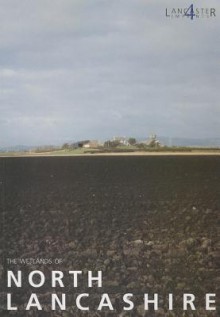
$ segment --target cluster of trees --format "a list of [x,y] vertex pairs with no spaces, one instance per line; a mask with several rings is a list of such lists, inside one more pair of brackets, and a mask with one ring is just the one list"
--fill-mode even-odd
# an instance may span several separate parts
[[[160,143],[159,142],[156,138],[156,137],[150,139],[148,143],[138,142],[137,141],[135,138],[131,137],[130,137],[124,145],[132,146],[136,146],[136,147],[141,149],[154,148],[158,148],[160,147]],[[120,142],[120,140],[109,140],[104,143],[104,147],[116,148],[117,147],[123,145],[123,142]]]
[[113,148],[117,147],[121,145],[129,145],[127,146],[131,145],[129,146],[136,145],[137,143],[137,142],[135,138],[132,137],[128,139],[126,143],[121,142],[123,141],[117,140],[109,140],[105,141],[104,146],[105,147],[109,147]]
[[[105,141],[103,147],[106,148],[116,148],[120,146],[134,146],[140,149],[154,148],[158,148],[160,147],[160,143],[159,142],[156,138],[156,136],[155,136],[151,138],[147,144],[145,143],[141,143],[137,142],[136,138],[132,137],[131,137],[127,139],[121,139],[109,140]],[[85,140],[87,141],[83,141],[75,143],[69,144],[70,143],[65,143],[62,145],[62,149],[65,150],[70,150],[82,147],[85,142],[89,142],[89,140]],[[99,146],[100,149],[103,146]]]
[[61,148],[61,149],[66,150],[70,150],[75,149],[79,147],[80,147],[78,143],[70,143],[72,144],[68,143],[64,143]]

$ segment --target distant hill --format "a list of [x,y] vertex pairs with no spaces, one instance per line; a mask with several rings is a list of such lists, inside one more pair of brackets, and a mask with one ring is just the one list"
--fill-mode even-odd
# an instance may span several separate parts
[[[173,146],[200,147],[220,147],[220,138],[187,138],[173,137],[159,136],[158,134],[157,138],[160,142],[162,145],[169,146]],[[144,142],[149,138],[145,137],[138,137],[136,138],[138,142]]]
[[177,146],[202,147],[220,147],[220,138],[204,138],[206,139],[198,138],[176,138],[162,137],[158,137],[159,141],[160,139],[161,144],[169,146]]
[[0,147],[0,151],[3,152],[17,152],[26,151],[30,151],[30,150],[35,148],[34,146],[18,145],[14,145],[16,146]]

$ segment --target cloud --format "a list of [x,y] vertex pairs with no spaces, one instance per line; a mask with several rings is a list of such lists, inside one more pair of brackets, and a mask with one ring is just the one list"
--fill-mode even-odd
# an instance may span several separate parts
[[[220,45],[218,40],[220,27],[218,15],[220,4],[215,0],[207,1],[197,0],[196,7],[216,7],[217,17],[212,19],[199,19],[192,21],[185,19],[169,19],[165,17],[165,8],[177,7],[177,2],[173,0],[146,1],[142,0],[96,0],[92,1],[80,0],[40,0],[35,2],[23,0],[1,0],[0,21],[0,109],[1,113],[0,134],[5,136],[1,145],[26,144],[40,144],[65,141],[69,139],[94,138],[106,138],[118,134],[140,136],[144,136],[153,131],[160,135],[195,137],[215,137],[220,135],[220,127],[219,88],[218,90]],[[185,7],[188,3],[181,1],[178,6]]]

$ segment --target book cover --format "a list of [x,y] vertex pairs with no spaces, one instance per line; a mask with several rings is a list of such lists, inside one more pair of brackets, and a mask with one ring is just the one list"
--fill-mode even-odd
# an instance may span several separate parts
[[219,211],[220,205],[220,150],[219,55],[220,5],[218,1],[133,0],[42,0],[35,1],[16,0],[0,0],[0,203],[0,316],[61,317],[83,316],[154,317],[219,317],[220,269]]

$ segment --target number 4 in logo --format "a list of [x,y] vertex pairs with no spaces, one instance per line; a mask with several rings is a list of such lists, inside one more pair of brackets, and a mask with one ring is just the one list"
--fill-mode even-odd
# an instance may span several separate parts
[[191,18],[192,21],[195,15],[193,7],[193,4],[191,4],[185,13],[185,17],[186,16]]

